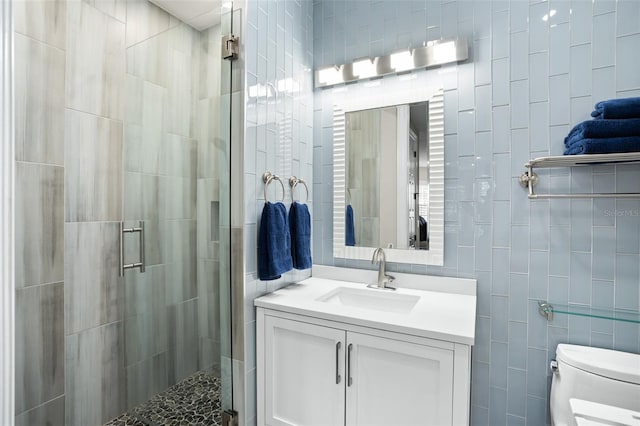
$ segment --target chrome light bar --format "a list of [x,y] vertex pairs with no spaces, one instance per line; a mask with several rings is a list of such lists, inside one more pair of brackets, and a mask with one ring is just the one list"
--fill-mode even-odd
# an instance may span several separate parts
[[350,63],[320,68],[315,71],[315,88],[334,86],[338,84],[350,82],[392,74],[407,72],[418,69],[434,67],[449,63],[467,60],[469,56],[467,39],[462,38],[451,38],[426,42],[424,46],[395,52],[385,56],[357,59]]

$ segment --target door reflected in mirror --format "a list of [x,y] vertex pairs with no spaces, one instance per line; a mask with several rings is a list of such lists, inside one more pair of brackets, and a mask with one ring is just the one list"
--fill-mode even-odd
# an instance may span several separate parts
[[352,246],[429,250],[429,130],[428,101],[424,102],[349,112],[345,114],[346,170],[346,183],[345,245]]

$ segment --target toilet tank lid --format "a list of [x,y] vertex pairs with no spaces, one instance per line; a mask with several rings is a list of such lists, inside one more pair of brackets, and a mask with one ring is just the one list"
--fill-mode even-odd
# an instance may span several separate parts
[[612,379],[636,384],[640,384],[640,355],[636,354],[605,349],[565,344],[558,344],[556,352],[557,361],[558,360],[579,369]]

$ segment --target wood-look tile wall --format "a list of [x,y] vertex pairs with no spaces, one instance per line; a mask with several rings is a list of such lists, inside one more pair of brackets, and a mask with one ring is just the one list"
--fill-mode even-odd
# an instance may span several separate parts
[[65,132],[64,117],[66,27],[66,1],[22,1],[15,3],[15,47],[16,69],[15,91],[16,213],[16,343],[16,424],[64,424],[65,383],[64,340],[64,147]]
[[[220,350],[219,223],[220,215],[218,164],[219,159],[220,27],[198,32],[145,0],[38,0],[16,2],[16,307],[17,319],[16,424],[95,425],[103,423],[198,370],[219,367]],[[119,277],[119,221],[130,223],[145,220],[147,272],[127,271],[125,278]],[[136,236],[126,239],[125,258],[132,261],[139,255]]]
[[[148,273],[127,272],[125,281],[126,293],[125,325],[126,334],[127,406],[132,406],[149,398],[165,386],[170,386],[199,370],[207,368],[219,369],[220,346],[219,289],[219,195],[218,142],[220,34],[219,26],[200,32],[153,8],[137,4],[131,6],[131,19],[141,26],[128,35],[127,57],[125,127],[125,221],[132,224],[145,220]],[[138,249],[137,241],[126,245],[127,258],[136,258]]]
[[124,316],[124,282],[118,275],[119,253],[119,223],[122,219],[123,187],[123,142],[125,47],[125,23],[83,1],[67,1],[67,17],[65,115],[65,334],[65,381],[66,399],[65,420],[68,425],[101,424],[123,412],[126,407]]

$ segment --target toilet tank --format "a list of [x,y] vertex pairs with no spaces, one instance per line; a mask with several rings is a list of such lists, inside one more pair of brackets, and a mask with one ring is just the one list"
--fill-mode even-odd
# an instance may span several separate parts
[[559,344],[556,351],[557,368],[553,374],[550,399],[551,417],[552,424],[556,426],[574,425],[569,400],[573,398],[640,411],[640,355],[629,353],[598,348],[564,344]]

